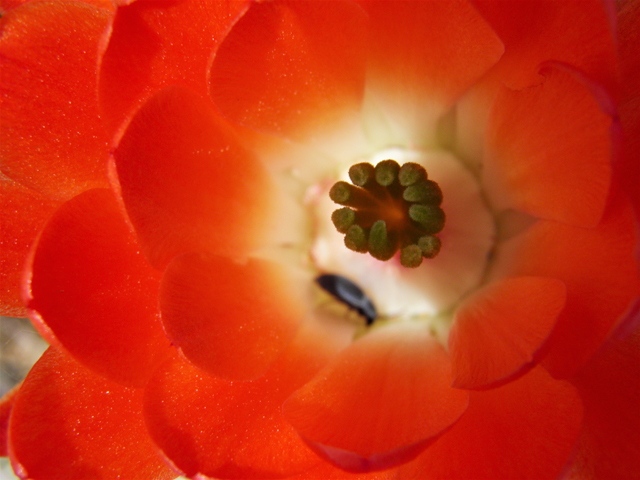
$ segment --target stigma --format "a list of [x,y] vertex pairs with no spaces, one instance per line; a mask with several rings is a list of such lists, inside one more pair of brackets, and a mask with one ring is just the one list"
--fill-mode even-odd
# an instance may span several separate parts
[[441,250],[441,239],[435,235],[443,230],[445,223],[445,214],[441,207],[443,196],[439,185],[428,178],[425,168],[411,161],[400,166],[395,160],[380,161],[375,167],[369,163],[359,163],[350,167],[348,174],[352,183],[341,181],[334,184],[329,193],[331,200],[344,207],[333,212],[331,219],[336,229],[344,235],[345,246],[353,251],[366,254],[383,261],[389,260],[399,251],[400,265],[409,268],[417,268],[422,264],[423,258],[434,258]]

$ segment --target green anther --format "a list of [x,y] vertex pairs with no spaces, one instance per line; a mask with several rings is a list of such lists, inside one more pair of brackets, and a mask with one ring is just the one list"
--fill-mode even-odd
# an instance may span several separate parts
[[347,207],[344,207],[334,211],[331,216],[332,223],[333,223],[337,231],[343,234],[347,232],[349,228],[353,225],[356,219],[356,215],[355,211]]
[[422,180],[427,180],[427,173],[425,169],[420,165],[416,163],[409,162],[402,165],[398,175],[399,181],[402,186],[407,186],[412,185]]
[[425,205],[415,204],[410,206],[409,211],[409,217],[416,222],[420,224],[425,233],[432,234],[438,233],[444,228],[445,220],[445,216],[444,212],[440,207],[432,205]]
[[367,235],[365,230],[358,225],[352,225],[347,231],[345,235],[344,242],[346,247],[353,251],[361,253],[367,253],[368,249]]
[[404,190],[403,195],[404,200],[411,202],[417,202],[435,205],[440,205],[443,198],[441,189],[437,183],[429,180],[422,181],[409,186]]
[[393,257],[396,251],[389,238],[385,221],[379,220],[372,225],[369,235],[369,253],[376,259],[385,261]]
[[439,252],[441,248],[441,240],[437,237],[433,235],[425,235],[427,236],[420,237],[418,241],[418,245],[422,251],[422,255],[426,258],[434,258]]
[[400,169],[399,164],[393,160],[385,160],[378,163],[375,168],[375,176],[377,183],[383,186],[388,186],[392,184],[398,177],[398,173]]
[[422,264],[423,256],[422,250],[417,244],[413,244],[403,248],[400,253],[400,262],[404,267],[409,268],[417,268]]
[[361,187],[365,185],[371,181],[375,178],[375,170],[373,166],[369,163],[359,163],[351,166],[348,173],[351,180],[353,184]]
[[329,195],[332,201],[341,205],[359,208],[371,204],[371,195],[363,189],[343,181],[339,181],[334,184],[330,190]]

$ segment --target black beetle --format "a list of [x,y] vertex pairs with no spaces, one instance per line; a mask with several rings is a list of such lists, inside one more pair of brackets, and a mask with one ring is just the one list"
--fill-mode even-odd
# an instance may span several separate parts
[[371,325],[377,317],[377,313],[374,304],[364,292],[354,283],[350,280],[339,275],[331,274],[323,274],[316,278],[318,285],[338,300],[357,312],[365,318],[367,325]]

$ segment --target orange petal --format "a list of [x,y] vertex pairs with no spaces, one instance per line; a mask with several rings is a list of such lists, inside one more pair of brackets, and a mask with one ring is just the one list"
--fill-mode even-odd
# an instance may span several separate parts
[[107,143],[98,113],[96,93],[97,63],[97,48],[110,19],[110,12],[77,2],[34,2],[25,4],[9,11],[2,17],[2,41],[0,45],[0,64],[2,69],[1,92],[0,155],[2,159],[1,170],[3,174],[29,188],[61,201],[90,188],[107,186],[106,163],[108,156]]
[[162,461],[144,426],[142,412],[142,391],[127,388],[96,375],[51,346],[30,371],[17,395],[12,411],[9,432],[9,452],[13,468],[20,477],[34,479],[149,478],[170,479],[176,476]]
[[164,267],[172,257],[183,252],[203,250],[240,257],[260,242],[271,199],[267,174],[255,157],[240,145],[239,140],[215,111],[210,102],[190,90],[180,87],[169,87],[148,100],[133,118],[113,155],[123,200],[130,218],[135,228],[143,251],[153,266]]
[[243,382],[231,382],[210,376],[179,357],[163,365],[149,382],[145,396],[145,419],[152,437],[167,458],[186,476],[192,478],[199,473],[203,476],[219,478],[279,478],[310,469],[320,461],[306,446],[282,415],[282,404],[287,397],[311,378],[335,353],[336,345],[333,338],[307,326],[301,329],[294,343],[278,360],[266,375],[255,381]]
[[520,277],[495,282],[477,292],[458,309],[449,337],[449,347],[452,359],[454,386],[458,388],[484,388],[511,377],[532,364],[535,355],[548,337],[566,300],[566,289],[563,283],[556,279],[536,277]]
[[560,279],[567,286],[567,303],[558,318],[557,324],[548,341],[549,352],[542,362],[555,377],[570,378],[589,358],[597,349],[634,299],[640,294],[640,283],[635,253],[637,238],[632,210],[627,199],[619,192],[615,191],[612,202],[608,207],[601,223],[592,229],[574,227],[550,221],[539,221],[523,234],[506,242],[497,257],[496,270],[507,276],[541,276]]
[[14,387],[8,392],[4,394],[0,400],[0,456],[5,457],[8,455],[8,431],[10,416],[12,411],[16,396],[22,384],[22,382]]
[[243,125],[272,134],[300,140],[315,131],[336,127],[345,116],[359,109],[363,94],[366,53],[366,17],[359,7],[351,2],[339,1],[330,2],[298,1],[294,2],[256,2],[238,22],[224,40],[214,59],[210,75],[211,96],[222,113],[230,119]]
[[443,2],[439,1],[397,2],[362,1],[363,6],[370,18],[370,54],[367,75],[367,90],[383,110],[394,132],[393,139],[424,145],[435,121],[453,105],[455,101],[491,67],[499,60],[504,46],[489,26],[468,2]]
[[305,312],[305,306],[302,300],[304,293],[300,287],[300,281],[278,264],[266,261],[252,259],[241,265],[223,257],[210,256],[194,253],[187,253],[177,257],[168,265],[162,280],[159,301],[163,324],[168,336],[192,363],[214,375],[233,380],[250,380],[263,375],[285,347],[290,343]]
[[427,442],[440,434],[458,420],[467,407],[469,393],[451,388],[451,367],[447,353],[422,324],[401,324],[375,329],[349,347],[311,381],[292,395],[283,406],[285,415],[301,436],[323,455],[342,468],[354,471],[380,470],[399,464],[414,456],[425,447]]
[[83,193],[63,205],[52,217],[41,234],[29,263],[29,276],[24,287],[30,315],[36,327],[50,343],[61,345],[79,361],[101,374],[124,385],[142,386],[168,352],[169,343],[164,334],[158,317],[157,296],[159,285],[159,273],[150,268],[139,251],[133,236],[111,191],[98,189]]
[[203,2],[180,1],[176,2],[154,2],[140,1],[118,8],[108,46],[102,58],[100,74],[100,105],[109,128],[113,132],[142,105],[144,101],[165,87],[171,85],[181,85],[189,87],[206,97],[208,91],[207,74],[213,53],[228,30],[248,7],[249,1],[215,2],[211,1]]
[[614,33],[611,28],[615,21],[610,3],[599,0],[588,0],[577,2],[566,2],[527,0],[472,0],[474,5],[503,41],[505,46],[505,53],[491,75],[497,77],[500,83],[505,83],[512,88],[522,88],[537,82],[537,71],[540,64],[548,60],[555,60],[569,64],[583,71],[586,75],[607,88],[610,93],[616,92],[618,80],[617,75]]
[[[623,339],[611,341],[597,353],[576,378],[572,380],[577,387],[585,406],[585,418],[576,456],[572,466],[573,478],[585,480],[606,479],[625,479],[638,478],[640,471],[640,372],[640,328]],[[633,312],[637,325],[640,315],[637,303]]]
[[579,396],[574,387],[567,382],[554,380],[542,367],[536,367],[524,376],[501,387],[481,392],[477,391],[471,392],[468,410],[456,424],[412,463],[399,468],[399,479],[431,479],[465,480],[472,479],[511,480],[554,480],[558,478],[578,436],[582,418],[582,407]]
[[483,180],[494,204],[499,208],[514,208],[540,218],[551,219],[580,226],[596,226],[605,208],[610,183],[612,146],[610,133],[611,117],[603,112],[587,86],[582,84],[570,71],[551,67],[542,71],[545,76],[545,83],[519,91],[513,91],[503,88],[496,99],[489,121],[485,141]]
[[27,317],[27,311],[20,295],[20,285],[25,262],[29,251],[37,235],[60,202],[51,200],[40,194],[17,183],[4,178],[0,178],[0,184],[2,191],[0,198],[0,216],[1,220],[0,237],[0,299],[0,315],[20,317]]

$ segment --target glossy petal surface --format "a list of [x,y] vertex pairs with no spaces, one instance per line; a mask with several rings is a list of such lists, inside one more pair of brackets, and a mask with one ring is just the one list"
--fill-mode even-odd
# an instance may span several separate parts
[[304,293],[298,286],[306,280],[294,278],[293,274],[275,263],[253,259],[244,264],[235,263],[227,258],[188,253],[175,258],[168,266],[163,277],[159,299],[164,327],[170,339],[192,363],[214,375],[232,380],[251,380],[264,374],[271,364],[292,340],[299,324],[305,314]]
[[440,434],[458,420],[467,407],[469,393],[451,388],[451,365],[445,350],[422,325],[405,324],[385,327],[370,332],[350,346],[312,380],[294,394],[284,405],[284,413],[296,430],[321,453],[339,466],[348,470],[359,471],[388,468],[416,455],[427,441]]
[[117,129],[144,101],[168,85],[180,85],[191,88],[204,96],[208,93],[207,74],[212,55],[226,33],[248,7],[248,1],[235,0],[219,2],[183,1],[140,1],[118,8],[108,46],[103,56],[100,74],[100,93],[101,107],[111,131]]
[[250,9],[225,38],[213,62],[210,77],[211,98],[222,113],[231,120],[252,128],[287,138],[304,139],[313,132],[317,134],[336,127],[344,117],[359,109],[363,94],[366,53],[366,16],[355,3],[341,1],[325,2],[298,1],[253,3]]
[[531,364],[535,355],[549,335],[566,300],[566,290],[562,282],[555,279],[536,277],[521,277],[496,282],[476,292],[460,306],[455,315],[455,321],[449,336],[449,349],[451,354],[454,380],[452,385],[465,389],[486,387],[511,376]]
[[578,393],[568,382],[553,380],[543,368],[536,367],[521,378],[496,389],[480,392],[471,392],[468,410],[456,424],[412,463],[399,469],[398,478],[422,480],[433,479],[552,480],[558,477],[579,433],[582,417],[582,407]]
[[365,1],[361,2],[370,19],[370,53],[367,75],[367,93],[371,95],[374,105],[381,109],[396,142],[406,142],[424,146],[433,142],[430,132],[438,118],[447,111],[459,97],[491,67],[498,61],[503,51],[503,44],[474,8],[466,1],[445,2],[437,1],[393,2]]
[[[614,339],[601,349],[574,380],[585,406],[585,420],[578,446],[578,451],[572,470],[572,478],[585,480],[606,479],[624,479],[637,478],[640,474],[640,408],[640,328],[622,340]],[[637,319],[639,310],[637,306],[633,313]]]
[[29,266],[30,276],[24,288],[30,316],[41,334],[50,342],[61,345],[83,364],[115,381],[128,385],[142,386],[168,351],[168,341],[164,335],[158,316],[157,295],[159,284],[159,274],[150,268],[142,256],[112,192],[108,190],[96,189],[77,196],[62,206],[49,221],[40,236]]
[[612,148],[610,135],[611,117],[603,112],[588,88],[569,72],[555,68],[542,70],[546,80],[541,85],[514,92],[503,87],[496,99],[486,132],[483,179],[492,200],[498,208],[514,208],[540,218],[551,219],[580,226],[594,226],[599,222],[606,204],[610,181]]
[[143,251],[152,265],[163,268],[173,256],[184,252],[201,250],[238,256],[246,254],[247,250],[259,244],[270,204],[269,185],[266,173],[253,155],[241,146],[237,137],[216,113],[212,104],[194,92],[182,87],[170,87],[157,94],[140,109],[129,125],[114,154],[119,185],[127,212],[135,228]]
[[299,333],[293,344],[264,376],[257,380],[248,382],[230,382],[210,376],[178,357],[162,366],[150,381],[145,397],[145,419],[152,437],[164,454],[185,476],[192,477],[198,473],[214,478],[269,478],[287,476],[312,468],[320,460],[306,446],[282,415],[282,403],[291,393],[309,380],[342,345],[337,344],[334,337],[306,325]]
[[[107,143],[98,114],[96,94],[97,62],[98,45],[109,22],[109,12],[78,2],[35,2],[25,4],[7,12],[2,19],[2,42],[0,46],[0,64],[2,69],[1,92],[0,154],[2,158],[1,170],[3,174],[25,186],[59,201],[67,199],[83,190],[107,185],[106,169]],[[28,116],[24,111],[28,104]]]
[[20,284],[27,255],[38,233],[59,202],[50,200],[49,198],[4,177],[0,177],[0,186],[2,193],[0,201],[0,298],[2,315],[18,317],[27,317],[27,312],[20,295]]
[[169,479],[176,477],[162,461],[144,427],[142,413],[142,390],[128,389],[94,374],[51,346],[33,368],[25,380],[13,407],[10,428],[10,452],[12,464],[17,473],[24,478],[41,479],[79,479],[146,478]]
[[638,267],[634,254],[637,241],[632,210],[627,200],[619,193],[615,193],[601,223],[595,229],[579,228],[548,221],[539,221],[523,234],[506,242],[496,261],[496,269],[509,275],[542,276],[560,279],[567,287],[566,306],[558,318],[557,324],[548,341],[549,352],[542,362],[555,377],[567,378],[573,375],[597,349],[640,291],[640,282],[638,278]]

